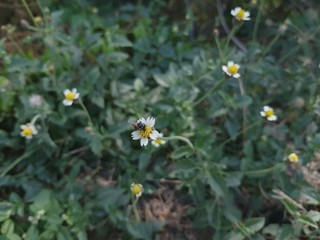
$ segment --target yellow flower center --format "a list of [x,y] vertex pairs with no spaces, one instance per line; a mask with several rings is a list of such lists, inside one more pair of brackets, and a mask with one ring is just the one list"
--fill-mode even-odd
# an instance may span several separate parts
[[274,113],[273,109],[268,109],[270,110],[265,111],[266,117],[270,117],[274,115]]
[[245,11],[244,9],[240,9],[238,13],[236,14],[236,18],[239,20],[243,20],[244,19]]
[[228,67],[228,72],[232,75],[236,74],[238,72],[239,68],[235,65],[232,65]]
[[145,130],[140,130],[140,133],[139,133],[142,139],[143,138],[149,138],[149,137],[151,134],[153,130],[152,127],[151,127],[148,125],[146,125],[144,129]]
[[137,195],[141,193],[143,189],[142,185],[138,184],[135,184],[131,186],[131,192],[135,195]]
[[292,153],[288,156],[288,158],[291,163],[295,163],[298,162],[299,158],[297,155],[298,154]]
[[22,130],[23,135],[28,136],[32,136],[33,133],[32,132],[31,128],[27,128],[29,127],[25,128]]
[[71,101],[75,99],[75,94],[72,92],[68,92],[65,96],[66,99]]

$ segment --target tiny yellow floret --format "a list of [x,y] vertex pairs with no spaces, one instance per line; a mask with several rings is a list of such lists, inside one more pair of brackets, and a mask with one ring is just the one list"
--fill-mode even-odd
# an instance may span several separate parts
[[274,115],[275,115],[274,112],[274,110],[270,108],[270,110],[269,108],[266,112],[265,110],[266,117],[270,117]]
[[71,100],[75,100],[75,94],[73,92],[69,92],[65,95],[65,99],[73,101]]
[[240,20],[244,19],[245,11],[244,9],[240,9],[238,13],[237,13],[235,17],[239,20]]
[[22,132],[23,135],[31,137],[33,134],[32,130],[30,129],[32,128],[27,127],[23,129]]
[[297,163],[299,160],[299,158],[297,154],[296,153],[292,153],[288,155],[288,159],[290,163]]
[[132,193],[133,194],[137,197],[140,197],[142,195],[143,191],[143,186],[140,184],[136,183],[132,183],[130,188]]
[[148,125],[146,125],[144,129],[145,130],[140,130],[139,135],[140,133],[141,138],[149,138],[153,130],[152,127],[151,127]]
[[228,70],[231,75],[233,75],[237,73],[239,69],[236,65],[232,65],[228,67]]

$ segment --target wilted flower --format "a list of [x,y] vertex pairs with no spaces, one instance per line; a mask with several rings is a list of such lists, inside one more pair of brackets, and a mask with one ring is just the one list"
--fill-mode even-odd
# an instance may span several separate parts
[[240,7],[236,7],[235,9],[231,10],[231,15],[235,17],[238,21],[246,21],[250,20],[250,12],[248,11],[246,11]]
[[275,121],[277,120],[277,116],[274,113],[274,112],[273,108],[272,108],[268,106],[264,106],[263,109],[264,110],[260,112],[260,114],[262,117],[266,117],[268,121]]
[[34,125],[35,124],[30,123],[26,123],[28,124],[22,125],[20,126],[21,130],[22,130],[20,134],[22,136],[28,139],[30,139],[34,136],[32,135],[36,135],[38,132]]
[[240,65],[238,64],[236,64],[232,61],[228,61],[228,64],[227,65],[223,65],[222,68],[222,69],[226,74],[235,78],[239,78],[240,76],[240,74],[238,72],[240,68]]
[[38,25],[42,22],[42,18],[40,16],[36,16],[34,19],[35,24]]
[[146,120],[143,118],[139,119],[135,127],[136,129],[131,135],[133,140],[139,140],[140,138],[140,142],[141,146],[146,146],[148,143],[148,139],[156,140],[159,136],[159,132],[154,128],[155,120],[154,118],[150,117],[149,116]]
[[162,139],[163,135],[162,133],[159,133],[159,135],[157,139],[153,140],[152,139],[152,143],[151,141],[152,145],[156,146],[154,147],[159,147],[161,145],[165,144],[165,140]]
[[299,160],[299,158],[297,154],[296,153],[292,153],[288,155],[288,159],[290,163],[297,163]]
[[31,107],[39,107],[43,105],[44,103],[44,99],[42,98],[43,97],[37,94],[32,94],[34,95],[31,95],[29,99],[29,103]]
[[71,92],[69,89],[64,90],[64,94],[65,98],[63,101],[63,103],[65,106],[69,106],[73,104],[73,101],[79,98],[79,92],[78,94],[77,89],[73,88]]
[[132,194],[134,194],[137,198],[141,196],[144,190],[143,187],[144,186],[138,183],[132,183],[130,187]]

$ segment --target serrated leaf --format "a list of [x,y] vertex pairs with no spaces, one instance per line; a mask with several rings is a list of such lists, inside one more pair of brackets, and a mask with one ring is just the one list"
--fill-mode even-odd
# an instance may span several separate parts
[[113,35],[111,39],[111,43],[110,44],[115,47],[132,47],[132,42],[130,41],[129,40],[126,36],[122,35]]
[[2,225],[1,228],[1,232],[2,234],[7,236],[8,235],[13,233],[14,231],[14,224],[12,220],[11,219],[7,219]]
[[253,233],[257,232],[263,228],[265,223],[265,218],[263,217],[259,217],[261,218],[250,218],[245,221],[245,226]]
[[309,226],[314,228],[317,229],[318,229],[318,227],[317,223],[312,220],[309,216],[305,215],[302,215],[298,217],[297,220],[302,223]]
[[167,88],[170,86],[168,82],[168,79],[165,78],[165,75],[161,74],[153,74],[153,77],[160,87],[161,86]]
[[171,155],[172,158],[174,159],[178,159],[183,157],[187,157],[191,155],[192,153],[192,149],[191,151],[190,147],[186,146],[181,146],[183,147],[180,147],[174,150],[174,151]]
[[94,154],[95,153],[99,158],[102,154],[103,146],[101,141],[101,137],[95,134],[91,135],[91,137],[89,141],[90,141],[89,144],[90,148]]

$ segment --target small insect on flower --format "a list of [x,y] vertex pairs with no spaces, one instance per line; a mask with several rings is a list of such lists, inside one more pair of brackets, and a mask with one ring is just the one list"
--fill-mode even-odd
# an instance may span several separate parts
[[22,125],[20,126],[21,130],[20,136],[21,134],[21,136],[27,138],[25,139],[30,139],[34,136],[32,135],[36,135],[38,132],[34,125],[30,123],[26,123],[28,124]]
[[299,160],[299,158],[297,154],[296,153],[292,153],[288,155],[288,159],[290,163],[297,163]]
[[130,187],[132,194],[134,194],[137,198],[141,196],[144,190],[143,187],[144,186],[138,183],[132,183]]
[[65,106],[69,106],[73,104],[73,101],[79,98],[79,92],[78,94],[77,89],[73,88],[71,92],[69,89],[64,90],[64,94],[65,98],[63,101],[63,103]]
[[268,106],[264,106],[263,109],[264,110],[260,112],[260,114],[262,117],[266,117],[268,121],[275,121],[277,120],[277,116],[274,113],[274,112],[273,108],[272,108]]
[[133,140],[139,140],[140,138],[140,145],[142,146],[146,146],[148,143],[149,138],[153,140],[156,140],[159,136],[159,132],[154,128],[155,120],[154,118],[150,117],[149,117],[146,119],[142,118],[137,121],[138,122],[132,123],[131,123],[133,126],[135,130],[131,135]]
[[222,69],[226,74],[235,78],[239,78],[241,76],[238,72],[240,68],[240,65],[238,64],[236,64],[232,61],[228,61],[228,64],[227,65],[223,65],[222,68]]
[[155,140],[151,140],[153,141],[151,142],[153,146],[158,147],[161,145],[165,144],[166,141],[162,139],[163,135],[162,133],[159,133],[159,137]]
[[244,9],[240,7],[236,7],[235,9],[231,10],[231,15],[235,17],[238,21],[249,21],[250,19],[250,13],[249,11],[245,11]]

